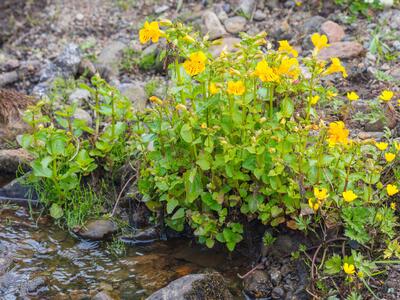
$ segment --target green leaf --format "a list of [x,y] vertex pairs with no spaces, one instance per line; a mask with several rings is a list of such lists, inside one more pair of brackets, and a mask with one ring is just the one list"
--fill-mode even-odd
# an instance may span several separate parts
[[31,165],[33,172],[34,175],[38,177],[42,177],[51,178],[53,174],[52,175],[52,171],[48,166],[52,160],[53,159],[49,156],[47,156],[42,159],[38,159],[32,162]]
[[197,166],[198,164],[200,168],[205,171],[210,169],[210,161],[209,161],[207,156],[203,153],[201,154],[200,154],[197,161],[196,162]]
[[174,220],[183,218],[185,215],[185,209],[183,208],[179,208],[181,209],[178,209],[172,217],[171,219]]
[[174,199],[170,199],[169,201],[168,199],[167,206],[167,213],[170,214],[171,214],[176,207],[177,207],[179,203],[178,200]]
[[193,141],[193,135],[192,130],[189,124],[184,124],[181,129],[180,134],[182,138],[185,142],[190,143]]
[[329,275],[334,275],[340,273],[342,268],[342,260],[340,256],[336,254],[335,255],[326,261],[325,264],[324,272]]
[[63,215],[63,209],[58,205],[59,204],[53,203],[50,209],[50,213],[51,217],[53,217],[55,219],[60,219]]
[[293,101],[290,98],[286,97],[285,97],[282,102],[281,105],[281,113],[282,113],[284,117],[288,118],[292,116],[294,109],[294,105]]

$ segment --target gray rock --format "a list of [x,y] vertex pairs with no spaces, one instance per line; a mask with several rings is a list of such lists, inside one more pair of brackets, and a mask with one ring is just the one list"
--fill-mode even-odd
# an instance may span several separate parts
[[108,294],[105,292],[100,292],[96,294],[92,299],[93,300],[112,300],[115,298],[113,298]]
[[73,116],[74,119],[77,119],[85,121],[87,126],[91,127],[92,125],[92,118],[90,114],[87,111],[83,110],[85,109],[77,108]]
[[0,52],[0,71],[3,72],[7,72],[16,69],[20,66],[20,64],[19,60],[12,56],[7,54],[3,53]]
[[270,9],[272,10],[274,9],[278,9],[279,7],[279,0],[268,0],[265,5]]
[[26,166],[32,159],[32,158],[29,153],[25,150],[21,148],[19,149],[4,149],[0,150],[0,175],[1,173],[12,174],[16,174],[20,165],[24,165]]
[[28,293],[32,293],[36,291],[37,289],[45,284],[45,278],[43,277],[37,277],[33,279],[28,281],[27,285],[25,287],[26,292]]
[[215,57],[219,56],[223,50],[225,51],[232,52],[237,51],[237,48],[235,48],[235,45],[239,43],[240,43],[241,40],[239,38],[231,37],[226,37],[221,39],[221,43],[217,45],[214,45],[210,47],[210,53]]
[[264,14],[264,12],[260,10],[256,10],[254,14],[253,19],[256,21],[261,21],[265,20],[267,16],[265,12]]
[[204,34],[208,33],[211,40],[213,40],[221,37],[226,34],[226,30],[225,29],[218,18],[214,12],[210,11],[205,11],[203,14],[202,18],[204,26]]
[[131,100],[132,103],[134,108],[138,111],[142,111],[145,109],[147,102],[147,96],[144,87],[144,83],[139,81],[134,81],[136,82],[120,84],[118,88],[121,92],[121,94]]
[[271,299],[284,299],[285,293],[285,291],[280,287],[275,287],[272,291],[271,297],[273,298]]
[[140,68],[146,70],[154,69],[158,69],[162,68],[162,64],[161,63],[159,59],[158,61],[158,55],[160,54],[159,47],[157,44],[151,44],[143,50],[140,56],[140,60],[139,65]]
[[82,56],[79,45],[73,43],[67,44],[61,53],[55,60],[55,64],[59,69],[59,70],[63,76],[67,78],[68,77],[74,76],[77,74],[80,62],[81,62]]
[[325,18],[324,18],[321,16],[313,16],[305,21],[303,25],[303,29],[306,34],[315,33],[313,32],[318,32],[321,25],[325,22]]
[[78,234],[84,238],[92,240],[100,240],[116,232],[118,228],[116,224],[110,220],[105,220],[101,219],[99,220],[94,220],[89,222],[84,228],[80,229],[77,233]]
[[218,273],[212,273],[210,274],[193,274],[184,276],[170,283],[165,287],[159,290],[148,297],[147,300],[183,300],[187,299],[198,300],[228,300],[233,299],[233,297],[227,288],[224,278]]
[[242,11],[246,16],[246,17],[250,18],[251,17],[256,5],[256,1],[254,0],[240,0],[237,10]]
[[25,176],[29,174],[28,172],[27,174],[22,177],[13,180],[0,189],[0,196],[2,197],[9,198],[13,198],[26,199],[25,203],[22,201],[18,203],[23,204],[29,205],[29,200],[33,200],[32,204],[37,205],[37,197],[36,193],[32,190],[32,188],[22,183]]
[[107,69],[110,74],[111,77],[116,76],[118,76],[119,72],[119,68],[121,61],[123,57],[123,52],[127,47],[127,45],[119,41],[111,41],[104,47],[99,56],[98,59],[99,64],[104,68]]
[[69,96],[68,100],[70,104],[75,103],[80,104],[89,100],[90,100],[91,96],[90,92],[88,90],[79,88],[77,89],[75,89]]
[[13,262],[13,258],[11,254],[7,254],[7,255],[0,256],[0,276],[2,276],[7,270],[11,265]]
[[388,73],[387,71],[388,75],[392,76],[395,80],[400,80],[400,65],[396,65],[398,66],[394,66]]
[[275,287],[276,286],[280,283],[280,282],[282,278],[282,275],[279,269],[273,269],[270,271],[270,275],[271,281]]
[[0,73],[0,87],[2,87],[13,83],[19,80],[19,76],[17,72],[15,71],[9,71],[11,72]]
[[273,287],[272,283],[268,275],[265,271],[259,270],[255,270],[255,271],[245,278],[243,283],[244,287],[244,292],[248,295],[252,297],[259,298],[263,298],[270,297]]
[[342,40],[344,38],[345,34],[343,27],[338,24],[330,20],[325,22],[321,25],[321,31],[325,34],[326,34],[330,43],[338,42]]
[[161,14],[169,10],[170,7],[167,5],[157,5],[154,10],[155,14]]
[[224,24],[227,31],[234,34],[239,32],[244,31],[247,21],[246,18],[245,18],[241,16],[236,16],[225,20]]
[[229,18],[227,13],[224,8],[224,4],[220,3],[213,5],[213,9],[215,13],[221,22],[223,22]]

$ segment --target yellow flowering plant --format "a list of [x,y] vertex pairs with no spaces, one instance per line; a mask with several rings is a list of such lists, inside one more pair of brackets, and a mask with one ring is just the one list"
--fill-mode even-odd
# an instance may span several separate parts
[[[267,43],[265,32],[252,36],[242,33],[240,42],[231,51],[211,52],[218,41],[211,42],[179,23],[173,23],[164,28],[162,37],[167,42],[165,54],[171,62],[169,69],[172,85],[164,99],[152,100],[152,108],[145,111],[138,148],[143,152],[139,183],[139,189],[147,206],[154,212],[164,216],[165,224],[180,232],[188,225],[200,242],[212,248],[216,242],[224,243],[231,252],[245,235],[246,220],[255,220],[264,225],[316,232],[321,228],[327,228],[335,224],[346,238],[367,244],[378,236],[391,239],[395,233],[390,225],[396,223],[395,211],[389,207],[392,200],[383,187],[381,174],[397,162],[395,157],[389,165],[380,145],[350,139],[351,133],[342,120],[325,123],[317,113],[321,103],[336,96],[336,91],[324,87],[321,82],[324,77],[334,73],[346,77],[347,73],[339,59],[333,58],[328,62],[320,60],[316,54],[322,49],[329,46],[326,36],[318,34],[311,35],[315,47],[313,55],[300,59],[297,52],[287,41],[280,41],[277,48],[266,50],[263,46]],[[358,272],[359,266],[353,263]]]

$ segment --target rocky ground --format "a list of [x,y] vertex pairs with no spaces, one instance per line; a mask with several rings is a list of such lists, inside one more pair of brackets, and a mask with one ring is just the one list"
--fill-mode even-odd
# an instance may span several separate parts
[[[151,94],[163,95],[168,84],[163,63],[156,60],[160,50],[157,45],[143,46],[138,42],[138,30],[146,18],[160,18],[178,19],[194,26],[214,39],[222,38],[222,45],[212,49],[217,54],[225,45],[229,50],[238,40],[239,32],[256,33],[265,30],[271,43],[286,39],[305,57],[312,49],[310,34],[320,32],[328,36],[331,47],[321,52],[321,58],[340,57],[350,75],[345,81],[333,76],[327,77],[326,85],[335,85],[342,96],[348,91],[356,90],[361,98],[354,107],[353,116],[360,112],[371,117],[345,118],[355,135],[362,139],[382,137],[384,127],[389,127],[396,138],[400,136],[397,107],[390,107],[385,110],[386,120],[376,119],[371,115],[367,104],[384,89],[391,89],[398,95],[400,88],[400,11],[398,7],[370,13],[369,18],[359,17],[352,21],[348,14],[330,1],[303,1],[303,5],[297,7],[294,1],[264,0],[186,1],[150,0],[37,0],[29,1],[3,0],[0,4],[0,88],[12,89],[39,98],[46,95],[55,98],[55,91],[64,91],[57,94],[61,101],[85,100],[88,96],[87,92],[78,88],[77,82],[99,71],[108,81],[119,88],[135,105],[136,109],[144,109]],[[245,292],[252,297],[271,297],[275,299],[307,299],[308,295],[303,293],[306,285],[303,267],[290,264],[289,256],[278,260],[264,260],[261,267],[268,271],[256,270],[244,279]],[[15,152],[16,144],[11,138],[1,142],[3,148],[0,153],[0,173],[15,172],[15,166],[23,159],[30,159]],[[400,293],[397,281],[399,270],[395,270],[384,288],[393,296],[381,296],[394,300]],[[5,131],[19,129],[17,121],[9,122],[3,119],[0,110],[0,124]],[[332,103],[323,114],[329,119],[336,108]],[[91,119],[90,115],[82,106],[77,117]]]

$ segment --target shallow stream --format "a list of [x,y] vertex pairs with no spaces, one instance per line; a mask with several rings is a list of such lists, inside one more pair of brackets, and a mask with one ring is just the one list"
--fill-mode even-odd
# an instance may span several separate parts
[[[96,242],[81,240],[56,225],[48,217],[32,218],[27,208],[0,204],[0,299],[58,299],[88,299],[101,291],[105,291],[116,299],[145,299],[147,295],[166,285],[171,281],[187,274],[203,272],[209,270],[216,270],[229,280],[233,292],[240,299],[241,298],[237,273],[246,273],[246,260],[242,257],[235,257],[228,259],[227,253],[205,250],[187,240],[180,240],[161,241],[146,245],[127,247],[125,255],[115,257],[110,250],[110,241]],[[8,259],[12,261],[2,275],[1,264]]]

